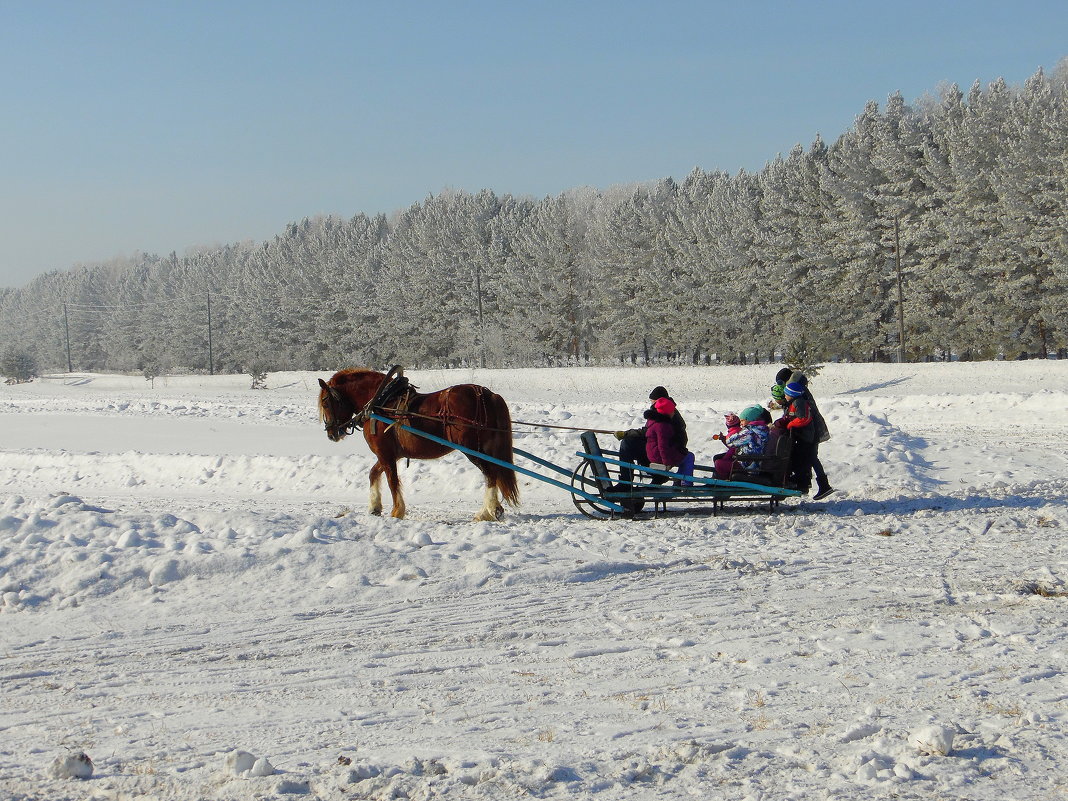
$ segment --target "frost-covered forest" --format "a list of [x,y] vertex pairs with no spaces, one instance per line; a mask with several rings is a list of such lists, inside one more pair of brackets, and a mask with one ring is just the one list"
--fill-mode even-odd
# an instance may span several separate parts
[[43,275],[23,288],[0,290],[0,335],[5,345],[30,352],[42,369],[174,371],[323,370],[354,364],[533,366],[567,363],[747,363],[804,347],[810,360],[877,360],[898,358],[902,321],[908,360],[1068,354],[1068,60],[1014,88],[1001,79],[963,91],[951,85],[908,106],[899,94],[866,105],[852,127],[831,144],[821,139],[773,159],[758,173],[693,170],[686,178],[601,190],[581,188],[543,199],[447,191],[392,215],[305,219],[269,242],[235,244],[164,257],[150,254]]

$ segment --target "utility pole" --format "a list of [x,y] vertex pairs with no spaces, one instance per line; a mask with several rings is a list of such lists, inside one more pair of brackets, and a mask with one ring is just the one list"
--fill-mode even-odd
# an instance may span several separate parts
[[900,247],[899,224],[899,216],[895,216],[894,221],[895,251],[897,279],[898,309],[899,347],[899,362],[904,363],[906,360],[904,314],[903,299],[903,286]]
[[212,324],[211,315],[211,304],[210,291],[206,292],[207,304],[207,337],[208,345],[209,367],[209,374],[214,375],[213,362]]
[[482,296],[480,278],[480,266],[477,260],[475,262],[475,286],[477,301],[477,313],[479,344],[480,366],[484,370],[486,367],[485,344],[484,340],[483,309]]
[[67,303],[63,303],[64,323],[66,351],[68,365],[68,373],[73,373],[71,355],[69,329]]

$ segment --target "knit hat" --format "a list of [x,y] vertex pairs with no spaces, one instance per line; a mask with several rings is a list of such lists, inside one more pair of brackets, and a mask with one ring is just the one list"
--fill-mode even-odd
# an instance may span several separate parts
[[793,374],[793,370],[788,367],[784,367],[777,372],[775,376],[775,380],[777,384],[785,384],[789,382]]
[[752,422],[761,419],[764,409],[758,405],[753,405],[743,410],[739,415],[740,419],[745,422]]
[[676,410],[676,405],[672,399],[665,396],[657,399],[654,404],[655,410],[661,414],[666,416],[670,416],[674,414]]
[[785,399],[785,392],[784,385],[777,383],[771,387],[771,395],[773,400],[780,402]]
[[724,415],[725,425],[729,428],[735,427],[739,426],[741,421],[738,415],[734,412],[730,412]]
[[803,396],[805,392],[805,386],[799,382],[789,382],[784,389],[785,395],[789,398],[795,398]]
[[665,387],[661,386],[657,386],[651,391],[649,395],[649,399],[654,401],[658,399],[663,398],[669,397],[669,394]]

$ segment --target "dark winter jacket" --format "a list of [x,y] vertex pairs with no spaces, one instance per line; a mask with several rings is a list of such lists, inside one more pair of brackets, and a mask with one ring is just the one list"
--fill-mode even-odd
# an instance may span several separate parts
[[687,451],[688,439],[686,424],[681,414],[676,411],[672,416],[671,423],[675,431],[675,441],[677,446],[683,451]]
[[812,423],[815,442],[823,442],[830,439],[830,435],[828,427],[811,393],[808,388],[808,378],[802,373],[798,372],[793,374],[791,380],[796,380],[806,388],[803,397],[809,404],[812,418]]
[[785,428],[795,437],[795,441],[810,443],[816,442],[815,429],[813,423],[812,404],[802,396],[793,399],[789,399],[783,415],[775,424],[781,428]]

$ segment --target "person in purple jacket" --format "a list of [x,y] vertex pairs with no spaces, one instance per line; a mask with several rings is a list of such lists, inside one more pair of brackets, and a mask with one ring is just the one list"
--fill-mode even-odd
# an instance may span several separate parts
[[[688,452],[684,444],[678,443],[677,428],[673,421],[676,413],[676,405],[670,397],[663,397],[656,400],[652,408],[645,413],[647,422],[645,427],[646,443],[646,456],[651,468],[666,471],[680,465],[679,472],[686,475],[692,475],[694,460],[693,454]],[[667,481],[667,477],[654,475],[651,482],[658,485]],[[688,482],[683,482],[683,486],[688,486]]]

